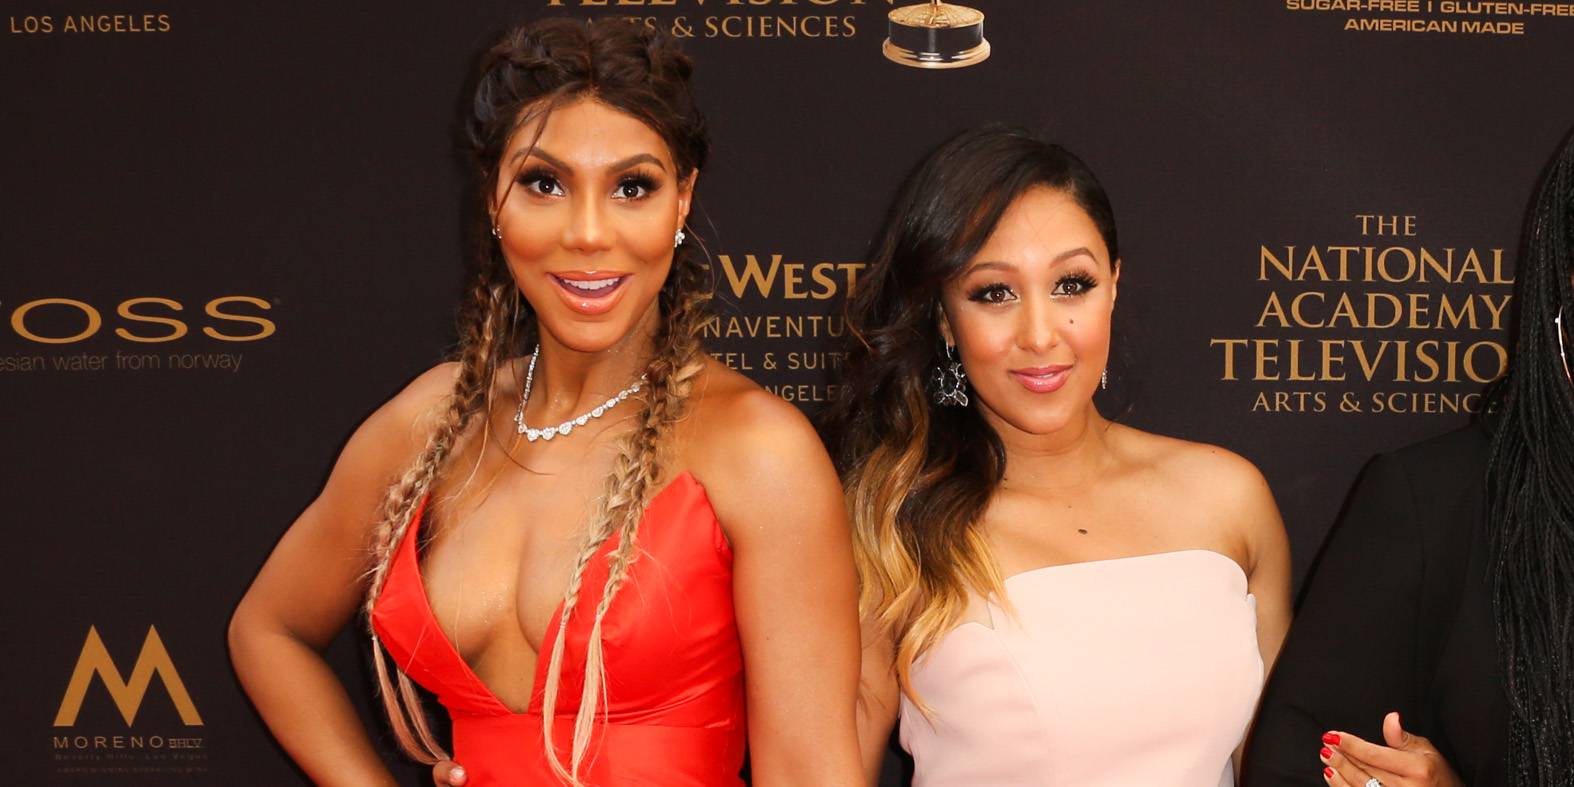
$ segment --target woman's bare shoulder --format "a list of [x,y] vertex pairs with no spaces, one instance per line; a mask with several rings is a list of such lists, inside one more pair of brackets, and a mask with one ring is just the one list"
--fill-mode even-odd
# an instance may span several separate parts
[[1158,434],[1119,424],[1111,424],[1111,435],[1124,461],[1177,483],[1186,485],[1213,486],[1224,484],[1238,491],[1241,486],[1254,486],[1262,482],[1262,475],[1252,462],[1238,454],[1221,446]]
[[811,423],[798,409],[741,374],[710,358],[695,384],[690,422],[686,425],[683,451],[697,475],[703,473],[725,481],[730,485],[747,484],[761,476],[821,470],[830,463]]
[[420,453],[440,419],[447,396],[452,392],[459,370],[458,363],[444,361],[419,374],[369,416],[355,433],[341,458],[341,464],[346,460],[361,466],[357,469],[362,473],[375,476],[386,476],[412,461]]
[[1278,527],[1280,521],[1271,490],[1262,473],[1250,460],[1224,447],[1147,432],[1123,425],[1113,425],[1111,435],[1124,462],[1133,469],[1132,476],[1142,483],[1155,486],[1159,496],[1168,505],[1205,514],[1209,521],[1245,531],[1241,534],[1252,540],[1252,531],[1266,523]]

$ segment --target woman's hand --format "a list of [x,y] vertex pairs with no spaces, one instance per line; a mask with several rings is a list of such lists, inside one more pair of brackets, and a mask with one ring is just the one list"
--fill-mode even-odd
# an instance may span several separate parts
[[453,760],[442,760],[434,765],[433,770],[434,784],[438,787],[463,787],[467,780],[466,773],[463,767]]
[[1333,787],[1367,787],[1373,778],[1384,787],[1465,787],[1456,773],[1427,738],[1403,731],[1398,712],[1389,712],[1383,721],[1383,735],[1387,746],[1371,743],[1347,732],[1329,732],[1324,735],[1320,756],[1325,765],[1324,778]]

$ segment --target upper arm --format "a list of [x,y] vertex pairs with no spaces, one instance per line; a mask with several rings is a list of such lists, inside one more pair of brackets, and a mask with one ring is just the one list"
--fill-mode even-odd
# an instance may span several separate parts
[[866,783],[872,785],[878,782],[889,739],[897,719],[900,699],[900,690],[894,667],[895,649],[889,633],[866,618],[861,630],[862,652],[857,704],[857,734]]
[[1257,645],[1266,671],[1271,669],[1289,628],[1292,612],[1291,587],[1291,564],[1288,537],[1270,487],[1258,469],[1249,460],[1217,446],[1190,444],[1189,451],[1180,456],[1179,468],[1190,483],[1205,518],[1203,522],[1227,546],[1227,552],[1239,562],[1247,580],[1247,591],[1255,597]]
[[809,423],[790,405],[752,386],[723,408],[707,416],[706,489],[733,547],[735,611],[744,653],[752,770],[756,784],[844,784],[856,779],[854,716],[859,657],[856,582],[850,535],[837,476]]
[[433,406],[452,385],[453,369],[447,364],[428,371],[366,419],[345,445],[322,491],[285,532],[237,608],[231,628],[241,630],[260,627],[283,631],[321,650],[354,615],[363,599],[374,530],[386,489],[423,448]]
[[1269,485],[1258,470],[1243,458],[1238,460],[1242,466],[1237,470],[1238,510],[1236,518],[1248,554],[1248,590],[1256,600],[1257,630],[1259,650],[1266,674],[1271,671],[1290,627],[1292,616],[1292,566],[1288,535]]
[[1264,694],[1246,763],[1249,784],[1321,784],[1321,775],[1304,764],[1315,755],[1320,735],[1328,729],[1345,729],[1370,739],[1381,739],[1380,722],[1387,710],[1412,711],[1415,692],[1415,632],[1420,609],[1421,555],[1408,480],[1396,461],[1380,456],[1364,473],[1318,560],[1298,610],[1296,624],[1287,641]]

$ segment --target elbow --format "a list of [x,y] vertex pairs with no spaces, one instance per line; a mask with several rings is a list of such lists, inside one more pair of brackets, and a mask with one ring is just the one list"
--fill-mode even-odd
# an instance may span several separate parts
[[270,641],[277,641],[272,635],[280,632],[280,627],[270,624],[269,617],[248,598],[243,599],[232,614],[227,625],[226,638],[231,663],[237,674],[244,681],[248,668],[267,660],[265,652]]
[[242,671],[250,645],[254,639],[256,624],[254,617],[249,611],[244,599],[232,614],[227,625],[226,639],[232,665],[238,672]]

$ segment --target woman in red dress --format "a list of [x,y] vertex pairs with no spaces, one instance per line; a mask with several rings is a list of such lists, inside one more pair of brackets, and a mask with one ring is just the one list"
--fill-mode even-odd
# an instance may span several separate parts
[[[279,741],[312,779],[325,784],[386,784],[392,781],[320,651],[360,608],[368,612],[381,692],[396,737],[410,756],[441,765],[439,779],[471,785],[736,785],[747,745],[754,784],[853,784],[859,780],[853,721],[858,656],[855,578],[837,478],[811,427],[796,410],[713,360],[699,344],[709,284],[683,227],[709,143],[689,89],[690,61],[663,35],[627,23],[551,20],[515,29],[486,54],[466,124],[481,175],[485,241],[462,315],[459,357],[424,374],[367,419],[346,446],[324,490],[286,533],[234,615],[230,635],[233,661],[246,689]],[[411,679],[435,693],[453,719],[452,753],[430,731]]]

